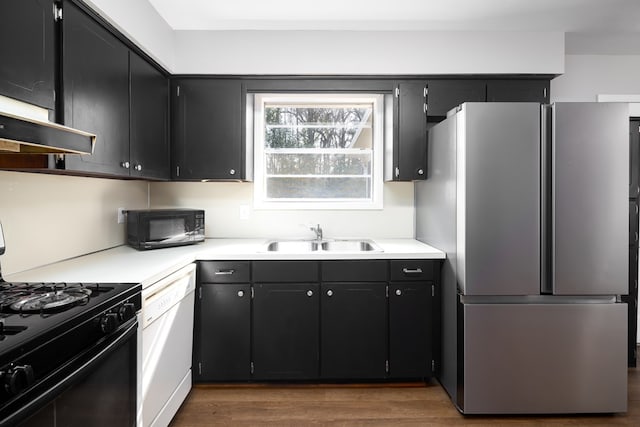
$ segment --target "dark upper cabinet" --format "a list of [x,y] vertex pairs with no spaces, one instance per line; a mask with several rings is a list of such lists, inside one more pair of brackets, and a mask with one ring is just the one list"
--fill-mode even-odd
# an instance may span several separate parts
[[629,198],[637,198],[640,194],[640,120],[631,120],[629,131],[630,145],[629,170]]
[[488,80],[486,83],[486,102],[532,102],[549,103],[549,80],[519,79],[501,79],[499,80]]
[[154,67],[135,53],[130,52],[130,141],[129,166],[130,176],[142,178],[161,179],[168,179],[170,171],[170,153],[168,133],[168,120],[169,96],[168,79]]
[[253,339],[252,346],[254,369],[253,378],[259,380],[280,379],[295,380],[314,379],[318,377],[319,369],[319,283],[259,283],[254,285],[252,328]]
[[434,117],[441,118],[446,116],[447,112],[464,102],[484,102],[486,98],[486,88],[485,81],[481,80],[428,80],[427,104],[428,106],[427,113],[428,117]]
[[404,81],[398,83],[395,89],[393,108],[394,113],[393,128],[393,154],[391,159],[387,157],[385,161],[391,163],[386,166],[385,180],[404,181],[426,179],[427,150],[426,144],[427,138],[426,95],[427,85],[426,81]]
[[2,47],[2,64],[0,68],[0,94],[53,110],[55,106],[55,40],[53,0],[1,0],[0,5],[0,14],[2,21],[0,28],[0,40],[3,40]]
[[64,1],[63,6],[64,18],[62,22],[62,87],[65,125],[93,133],[97,136],[93,154],[89,155],[67,155],[65,159],[65,169],[99,174],[128,175],[129,145],[129,52],[126,46],[113,35],[70,1]]
[[226,179],[241,179],[245,177],[242,143],[242,117],[245,112],[242,109],[242,88],[240,80],[207,78],[186,78],[173,80],[171,85],[172,163],[171,174],[174,179],[181,180]]

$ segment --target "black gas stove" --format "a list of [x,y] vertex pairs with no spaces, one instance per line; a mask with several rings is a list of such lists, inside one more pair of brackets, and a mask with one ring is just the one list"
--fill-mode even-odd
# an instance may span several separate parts
[[[0,272],[0,426],[21,424],[31,425],[98,425],[101,418],[109,425],[131,425],[135,417],[135,365],[137,321],[136,314],[141,308],[141,288],[140,284],[118,283],[11,283],[3,281]],[[74,423],[68,424],[64,416],[64,405],[54,406],[59,396],[80,394],[72,391],[101,369],[109,369],[103,389],[118,378],[126,378],[126,389],[112,391],[111,396],[126,396],[114,406],[104,409],[105,413],[101,414],[101,406],[91,407],[83,414],[73,415]],[[115,358],[113,363],[107,361],[110,353],[116,354],[120,347],[125,348],[122,352],[129,361],[115,368],[100,368],[103,365],[118,363]]]

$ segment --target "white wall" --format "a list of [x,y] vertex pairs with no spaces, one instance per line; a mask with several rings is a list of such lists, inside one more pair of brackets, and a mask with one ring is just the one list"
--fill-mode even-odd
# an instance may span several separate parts
[[174,32],[150,3],[146,0],[85,0],[83,1],[106,20],[123,33],[166,69],[172,71],[175,65],[175,59]]
[[525,73],[558,74],[564,72],[564,34],[548,32],[494,32],[358,31],[176,31],[175,73],[182,74],[393,74],[424,74]]
[[148,204],[148,183],[139,181],[126,181],[16,172],[0,171],[0,222],[3,227],[7,253],[0,257],[3,276],[9,274],[99,250],[124,244],[124,224],[117,224],[117,207],[146,208]]
[[565,64],[565,73],[551,81],[551,95],[552,101],[596,101],[597,94],[640,94],[640,55],[566,55]]
[[[385,183],[384,188],[384,210],[348,211],[306,210],[295,211],[253,210],[253,183],[222,182],[194,183],[166,183],[156,182],[150,184],[151,207],[172,207],[179,206],[206,209],[206,237],[266,237],[309,238],[314,234],[306,228],[306,224],[321,224],[326,237],[410,238],[414,238],[414,204],[412,183]],[[243,205],[249,208],[249,219],[240,219],[240,210]]]

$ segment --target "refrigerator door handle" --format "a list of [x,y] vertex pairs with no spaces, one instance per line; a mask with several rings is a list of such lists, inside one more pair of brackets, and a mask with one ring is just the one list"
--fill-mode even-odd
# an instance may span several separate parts
[[551,182],[553,141],[552,134],[552,106],[548,104],[541,104],[541,116],[540,171],[540,183],[541,187],[540,214],[540,252],[540,290],[541,294],[551,294],[553,289],[552,284],[552,246],[554,241],[552,236],[553,230],[552,211],[553,195]]

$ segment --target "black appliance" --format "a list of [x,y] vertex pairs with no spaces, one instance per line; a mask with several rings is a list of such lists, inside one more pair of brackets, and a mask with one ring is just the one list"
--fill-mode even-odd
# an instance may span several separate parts
[[127,244],[139,250],[152,249],[193,244],[204,241],[205,237],[205,215],[203,210],[191,209],[152,209],[148,210],[127,210]]
[[[138,323],[136,313],[141,309],[141,286],[137,284],[115,283],[12,283],[4,281],[0,271],[0,426],[133,426],[136,422],[137,388],[136,369]],[[4,253],[4,243],[0,225],[0,254]]]

